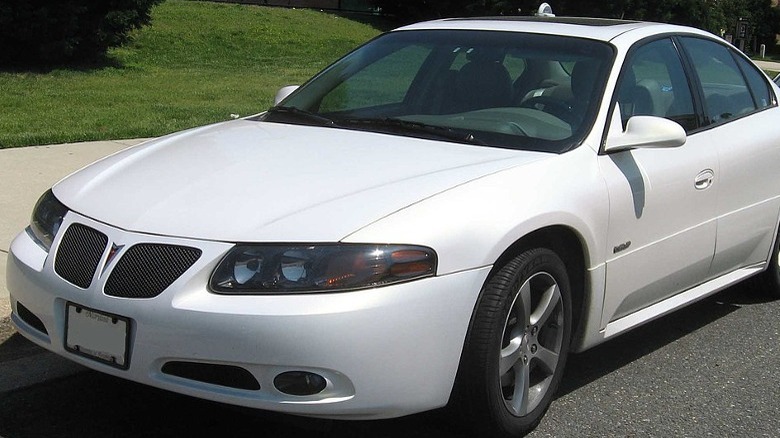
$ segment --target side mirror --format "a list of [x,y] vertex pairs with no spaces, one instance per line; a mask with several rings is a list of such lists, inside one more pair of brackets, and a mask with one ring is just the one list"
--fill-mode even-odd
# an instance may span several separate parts
[[290,86],[286,86],[280,89],[276,94],[274,101],[274,106],[278,105],[278,104],[292,93],[300,87],[296,85],[292,85]]
[[617,133],[613,131],[608,137],[604,150],[607,153],[637,148],[672,148],[684,145],[687,137],[684,129],[678,123],[664,118],[653,116],[633,116],[628,121],[625,131]]

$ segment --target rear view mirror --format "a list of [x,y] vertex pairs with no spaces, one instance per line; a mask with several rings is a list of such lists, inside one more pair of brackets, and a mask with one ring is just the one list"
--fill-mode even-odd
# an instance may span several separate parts
[[625,131],[618,133],[612,132],[607,139],[606,145],[604,151],[608,153],[637,148],[669,148],[678,147],[684,145],[686,141],[686,134],[684,129],[678,123],[664,118],[653,116],[633,116],[628,121]]

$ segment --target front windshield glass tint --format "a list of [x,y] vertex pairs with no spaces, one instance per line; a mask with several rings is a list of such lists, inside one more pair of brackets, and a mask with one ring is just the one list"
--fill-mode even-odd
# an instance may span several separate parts
[[501,147],[554,152],[563,152],[576,146],[592,124],[612,60],[613,50],[608,44],[585,39],[513,32],[444,30],[390,32],[376,39],[335,63],[261,118],[266,121],[327,126],[335,128],[356,129]]

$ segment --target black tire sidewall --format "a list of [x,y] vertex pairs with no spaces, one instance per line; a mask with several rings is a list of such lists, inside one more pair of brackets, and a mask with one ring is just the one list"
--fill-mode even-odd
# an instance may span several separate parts
[[[464,350],[464,358],[459,375],[459,382],[471,388],[464,392],[473,398],[465,403],[484,403],[485,406],[472,407],[471,414],[478,413],[473,420],[489,423],[479,426],[481,432],[491,430],[491,436],[521,436],[536,427],[547,410],[559,386],[565,366],[571,339],[572,316],[570,284],[564,263],[557,254],[547,248],[538,248],[525,251],[505,264],[489,278],[480,296]],[[564,335],[558,365],[546,394],[537,407],[525,416],[517,417],[506,408],[498,375],[498,364],[504,327],[508,314],[521,285],[530,277],[541,272],[549,273],[556,281],[560,290],[564,314]]]
[[779,263],[780,253],[780,232],[776,238],[774,250],[772,256],[769,261],[770,265],[767,269],[765,286],[769,289],[770,294],[780,299],[780,267]]

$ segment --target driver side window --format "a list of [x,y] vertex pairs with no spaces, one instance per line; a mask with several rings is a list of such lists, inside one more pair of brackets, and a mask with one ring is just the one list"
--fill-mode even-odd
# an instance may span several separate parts
[[649,115],[667,118],[678,123],[688,132],[697,127],[697,119],[694,109],[691,91],[687,81],[679,55],[671,39],[666,38],[648,43],[634,50],[629,56],[620,79],[617,98],[621,113],[624,129],[629,118],[636,115]]

